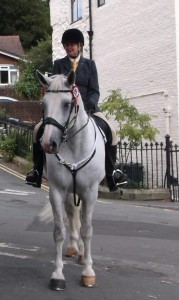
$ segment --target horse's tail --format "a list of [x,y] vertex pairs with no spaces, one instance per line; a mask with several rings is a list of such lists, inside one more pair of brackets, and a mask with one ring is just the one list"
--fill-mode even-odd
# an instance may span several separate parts
[[53,221],[53,217],[52,208],[50,202],[48,202],[43,208],[39,214],[38,216],[41,222],[47,223],[51,223],[49,222]]
[[[40,221],[40,222],[49,223],[54,221],[54,218],[52,208],[50,202],[48,202],[42,209],[38,215],[38,217]],[[64,221],[66,225],[68,223],[67,219],[67,215],[66,214],[64,210]]]

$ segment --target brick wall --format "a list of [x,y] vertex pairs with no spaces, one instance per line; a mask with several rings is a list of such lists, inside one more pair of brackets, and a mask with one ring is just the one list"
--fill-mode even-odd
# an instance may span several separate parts
[[9,64],[13,65],[17,64],[17,60],[15,60],[15,59],[2,54],[0,54],[0,64],[7,64],[11,65]]
[[14,98],[18,100],[26,101],[27,99],[26,100],[24,96],[21,96],[17,93],[16,92],[13,86],[9,85],[10,86],[0,86],[0,96],[5,96]]
[[5,110],[6,116],[16,118],[20,120],[21,121],[26,121],[38,123],[42,117],[42,106],[41,102],[37,101],[20,101],[18,102],[12,102],[0,103],[0,109]]

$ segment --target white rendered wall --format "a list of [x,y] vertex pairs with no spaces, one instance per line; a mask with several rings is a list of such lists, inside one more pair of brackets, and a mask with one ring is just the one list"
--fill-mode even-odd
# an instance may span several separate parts
[[[176,48],[177,58],[176,62],[177,68],[177,83],[178,99],[178,103],[179,101],[179,0],[175,0],[175,11],[176,27]],[[179,128],[177,125],[176,132],[177,130],[176,134],[179,135]],[[177,110],[178,110],[177,114],[179,117],[179,106],[178,104]]]
[[[120,88],[123,94],[131,99],[131,103],[135,105],[140,112],[147,112],[159,116],[153,120],[153,124],[160,130],[160,134],[156,140],[164,140],[165,133],[169,133],[175,142],[179,142],[178,129],[178,116],[179,112],[178,103],[178,89],[179,83],[177,78],[177,74],[179,69],[179,63],[176,48],[179,42],[179,32],[176,26],[179,26],[179,18],[175,10],[179,5],[177,0],[150,0],[106,0],[106,4],[98,8],[97,5],[97,0],[92,0],[92,18],[94,35],[93,42],[93,58],[96,62],[98,70],[101,96],[100,101],[102,102],[107,95],[109,90]],[[51,12],[51,22],[53,29],[53,55],[54,59],[62,57],[65,53],[60,43],[60,40],[64,30],[70,27],[76,27],[83,31],[85,38],[85,43],[84,56],[89,57],[88,39],[89,21],[88,0],[83,0],[83,19],[70,25],[71,17],[71,9],[70,5],[71,1],[60,0],[50,0]],[[163,111],[166,110],[170,111],[167,116]]]

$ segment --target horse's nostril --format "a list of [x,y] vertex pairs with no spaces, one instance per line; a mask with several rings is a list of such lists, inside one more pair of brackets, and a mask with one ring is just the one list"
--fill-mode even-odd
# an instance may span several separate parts
[[51,145],[54,149],[55,148],[57,147],[57,143],[53,141],[52,140]]

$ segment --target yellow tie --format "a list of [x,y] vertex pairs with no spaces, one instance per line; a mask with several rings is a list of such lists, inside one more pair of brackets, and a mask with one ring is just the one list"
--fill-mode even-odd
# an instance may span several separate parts
[[72,67],[74,71],[75,73],[78,65],[78,62],[74,59],[72,62]]

